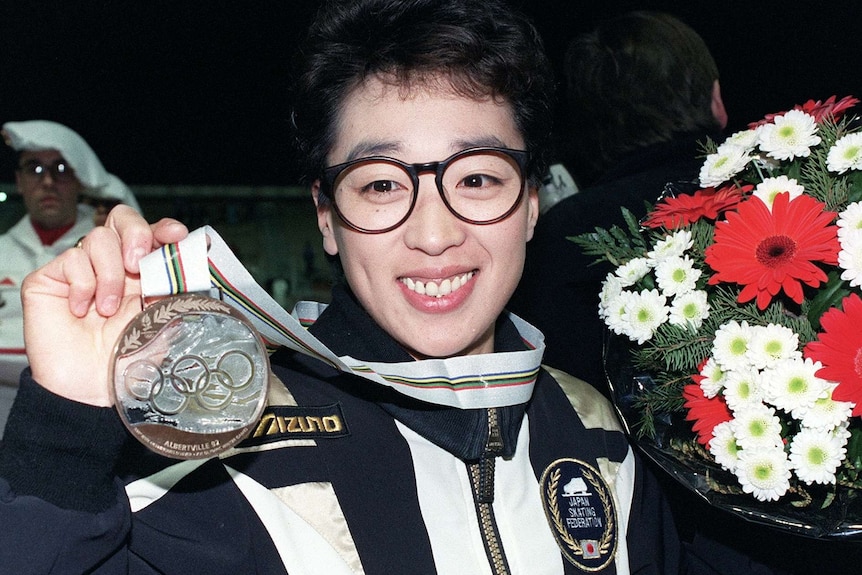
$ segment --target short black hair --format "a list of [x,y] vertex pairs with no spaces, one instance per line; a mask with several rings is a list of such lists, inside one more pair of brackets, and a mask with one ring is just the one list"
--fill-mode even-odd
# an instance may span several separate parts
[[551,133],[554,87],[552,69],[546,57],[539,34],[529,21],[502,0],[331,0],[320,9],[302,45],[297,81],[294,85],[292,122],[302,175],[309,180],[317,179],[325,166],[326,157],[334,142],[337,118],[342,102],[352,89],[372,76],[407,88],[443,74],[458,92],[472,98],[498,97],[512,105],[515,121],[533,158],[529,176],[536,183],[547,164],[547,151]]

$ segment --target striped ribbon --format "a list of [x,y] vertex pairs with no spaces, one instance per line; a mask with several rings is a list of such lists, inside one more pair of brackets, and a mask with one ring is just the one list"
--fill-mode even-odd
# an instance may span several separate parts
[[[254,324],[271,350],[284,346],[316,358],[338,369],[390,387],[405,395],[431,403],[465,409],[497,407],[524,403],[530,398],[538,373],[544,349],[544,339],[541,332],[515,315],[510,316],[529,349],[525,351],[472,355],[394,363],[368,362],[345,356],[337,356],[305,328],[316,321],[326,304],[305,301],[297,303],[292,314],[284,310],[253,278],[213,228],[206,226],[196,230],[180,243],[167,245],[145,257],[141,263],[142,290],[145,297],[174,295],[185,292],[204,292],[237,308]],[[211,245],[207,250],[207,237]]]

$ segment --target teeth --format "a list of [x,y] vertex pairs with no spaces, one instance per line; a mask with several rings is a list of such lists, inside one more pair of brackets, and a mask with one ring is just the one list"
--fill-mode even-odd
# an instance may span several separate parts
[[472,271],[450,279],[448,278],[441,281],[439,285],[435,282],[430,281],[428,282],[415,281],[410,278],[404,278],[401,280],[410,290],[422,295],[426,295],[439,298],[446,296],[459,289],[469,281],[473,277],[474,273]]

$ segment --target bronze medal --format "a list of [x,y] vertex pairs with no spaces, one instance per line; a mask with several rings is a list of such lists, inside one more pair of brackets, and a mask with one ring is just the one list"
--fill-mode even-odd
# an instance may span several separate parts
[[256,329],[238,310],[223,302],[202,295],[184,294],[163,299],[147,307],[129,323],[116,344],[111,376],[116,407],[125,425],[138,440],[155,452],[177,459],[199,459],[214,456],[230,448],[247,436],[260,417],[265,406],[270,374],[267,350]]

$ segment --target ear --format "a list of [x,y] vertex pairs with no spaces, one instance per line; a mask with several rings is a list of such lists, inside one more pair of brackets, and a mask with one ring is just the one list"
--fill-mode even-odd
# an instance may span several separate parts
[[528,210],[527,217],[528,218],[527,225],[527,242],[532,238],[539,214],[539,207],[538,188],[534,186],[529,186],[528,191],[527,206]]
[[722,131],[726,128],[728,121],[728,115],[725,108],[718,79],[716,79],[713,84],[711,103],[711,108],[713,115]]
[[320,181],[316,179],[312,186],[311,190],[316,209],[318,226],[323,238],[323,248],[328,255],[335,256],[338,252],[338,248],[334,232],[334,215],[330,199],[320,194]]

